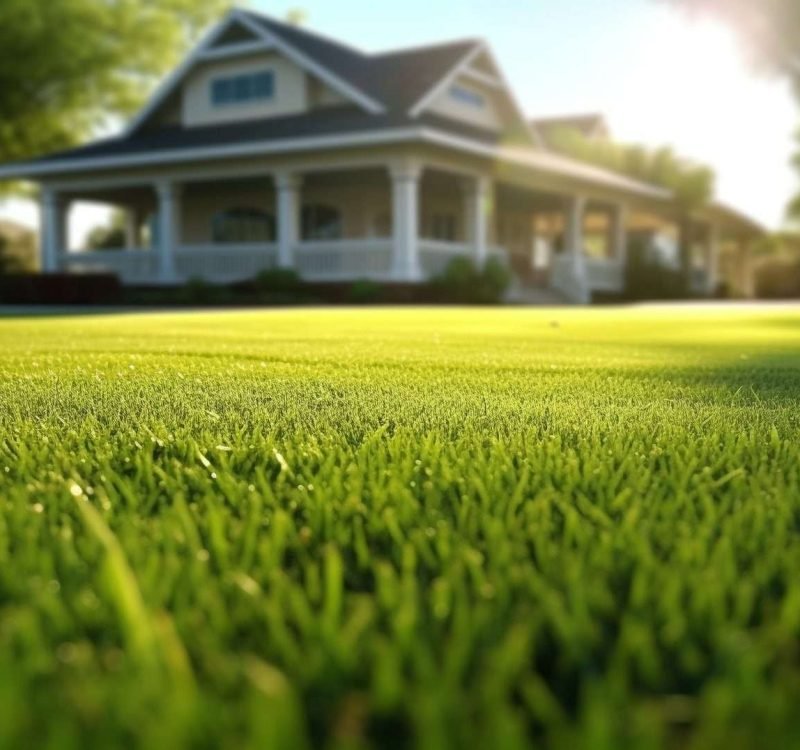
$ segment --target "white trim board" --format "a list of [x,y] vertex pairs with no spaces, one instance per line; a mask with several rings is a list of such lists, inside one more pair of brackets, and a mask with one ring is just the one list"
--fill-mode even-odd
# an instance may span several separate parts
[[197,60],[203,62],[234,58],[258,53],[274,51],[275,49],[274,45],[263,41],[253,41],[249,42],[241,42],[220,47],[213,47],[203,51],[198,55]]
[[67,174],[84,171],[99,171],[116,168],[142,166],[167,166],[171,164],[230,158],[277,154],[320,149],[366,146],[410,141],[418,139],[421,131],[418,127],[389,129],[382,131],[363,131],[339,135],[278,139],[271,141],[242,143],[220,146],[165,150],[142,154],[122,155],[14,165],[0,168],[0,178],[23,179],[44,175]]

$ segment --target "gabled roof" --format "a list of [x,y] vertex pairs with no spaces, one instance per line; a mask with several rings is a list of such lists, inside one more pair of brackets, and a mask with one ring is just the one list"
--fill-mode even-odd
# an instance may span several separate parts
[[587,138],[605,138],[610,136],[610,130],[604,116],[599,113],[537,118],[530,121],[531,126],[537,131],[546,146],[551,147],[551,136],[557,131],[568,129],[577,131]]
[[272,33],[284,39],[290,44],[379,102],[388,110],[406,110],[433,85],[442,78],[472,49],[482,43],[476,39],[461,40],[422,47],[375,54],[366,53],[316,33],[274,19],[252,11],[241,11],[242,15]]
[[365,111],[373,114],[383,112],[384,108],[380,103],[358,88],[345,74],[348,67],[355,66],[355,56],[361,54],[352,49],[319,36],[302,32],[290,25],[280,23],[254,13],[233,9],[209,31],[177,68],[166,78],[143,108],[133,119],[124,132],[129,136],[137,131],[179,87],[195,66],[203,60],[205,55],[219,53],[215,43],[236,27],[243,27],[253,32],[253,41],[238,46],[250,52],[261,50],[278,51],[309,73],[318,77],[333,89]]
[[219,51],[216,42],[236,26],[250,30],[255,40],[239,45],[249,51],[257,51],[259,44],[264,50],[274,47],[368,113],[377,114],[407,110],[434,85],[448,74],[469,52],[482,44],[478,39],[463,40],[385,53],[369,54],[321,35],[252,11],[235,9],[210,31],[181,64],[163,83],[125,131],[127,135],[133,134],[179,86],[192,69],[208,55]]

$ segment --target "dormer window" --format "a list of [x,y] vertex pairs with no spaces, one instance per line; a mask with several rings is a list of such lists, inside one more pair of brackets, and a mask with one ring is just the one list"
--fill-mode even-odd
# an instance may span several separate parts
[[485,109],[487,105],[486,98],[480,93],[471,89],[457,85],[450,88],[450,97],[459,103],[477,109]]
[[211,102],[216,107],[223,107],[269,100],[273,98],[275,90],[274,72],[270,71],[260,71],[217,78],[211,82]]

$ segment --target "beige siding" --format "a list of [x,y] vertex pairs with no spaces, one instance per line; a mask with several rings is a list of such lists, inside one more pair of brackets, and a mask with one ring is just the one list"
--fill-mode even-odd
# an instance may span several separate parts
[[[389,237],[391,233],[391,199],[388,179],[385,185],[319,185],[309,184],[302,189],[302,205],[321,204],[339,210],[342,216],[344,238],[370,238]],[[255,208],[276,215],[276,198],[271,183],[264,185],[194,185],[187,188],[182,200],[183,244],[206,244],[212,242],[212,221],[216,214],[227,209],[238,208]]]
[[312,109],[335,106],[346,106],[349,102],[347,99],[337,92],[331,89],[321,82],[316,79],[309,77],[308,82],[308,92],[309,108]]
[[223,184],[219,186],[195,185],[187,187],[182,202],[183,244],[204,244],[212,242],[212,223],[214,215],[225,210],[235,208],[248,208],[261,209],[268,213],[275,214],[275,197],[271,184],[253,185]]

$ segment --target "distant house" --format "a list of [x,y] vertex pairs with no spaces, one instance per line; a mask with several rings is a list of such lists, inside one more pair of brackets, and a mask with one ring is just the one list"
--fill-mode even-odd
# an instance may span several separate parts
[[544,145],[548,148],[553,148],[553,135],[560,131],[569,130],[576,131],[588,140],[609,140],[611,135],[610,129],[603,115],[598,113],[590,114],[541,118],[531,120],[531,125],[539,135]]
[[[597,293],[623,290],[629,230],[674,222],[677,211],[670,191],[570,159],[548,150],[548,124],[526,118],[486,42],[473,39],[370,55],[325,37],[247,10],[230,11],[164,82],[120,136],[33,161],[0,167],[0,178],[27,179],[41,184],[43,223],[41,256],[44,271],[112,270],[128,284],[174,284],[198,276],[217,283],[248,279],[263,269],[288,266],[308,280],[374,280],[417,283],[440,273],[454,257],[469,256],[479,265],[494,257],[512,266],[523,283],[554,288],[568,299],[582,303]],[[717,284],[717,255],[722,242],[746,246],[761,230],[751,220],[717,206],[694,215],[699,240],[691,278],[696,292],[711,292]],[[78,200],[102,201],[124,210],[128,216],[126,249],[90,253],[66,246],[68,207]],[[580,125],[601,136],[606,126],[595,115]]]

